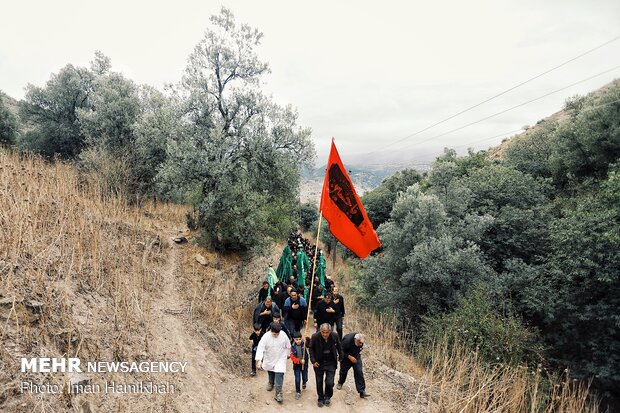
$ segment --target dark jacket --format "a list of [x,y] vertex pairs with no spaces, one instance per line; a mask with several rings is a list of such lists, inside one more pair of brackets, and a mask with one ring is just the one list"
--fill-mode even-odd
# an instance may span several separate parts
[[344,336],[342,340],[342,348],[344,357],[351,356],[357,359],[360,355],[360,353],[363,347],[359,347],[355,345],[354,337],[358,333],[354,332]]
[[269,325],[273,320],[273,313],[280,311],[278,307],[273,301],[271,307],[271,313],[266,315],[261,316],[260,314],[266,309],[264,301],[258,305],[254,310],[253,321],[254,324],[258,323],[261,324],[262,330],[265,331]]
[[276,303],[280,309],[283,309],[284,303],[285,301],[288,297],[287,289],[287,285],[284,283],[279,283],[276,288],[276,291],[274,291],[274,296],[273,298]]
[[[290,297],[286,299],[283,309],[284,311],[284,318],[287,320],[294,320],[296,321],[305,320],[307,316],[307,304],[304,298],[298,295],[297,300],[293,302]],[[293,309],[292,305],[296,303],[300,305],[297,309]]]
[[324,289],[319,289],[317,285],[314,285],[313,288],[311,299],[311,307],[315,310],[318,304],[322,299],[323,294],[325,293]]
[[333,326],[337,318],[337,312],[331,313],[325,311],[329,308],[333,309],[336,311],[338,310],[332,300],[328,303],[324,300],[322,300],[317,303],[315,310],[314,317],[318,327],[323,323],[327,323]]
[[[336,314],[335,319],[346,316],[345,315],[345,306],[344,297],[340,294],[336,295],[333,296],[332,301],[334,303],[336,310]],[[335,303],[336,299],[340,300],[337,304],[336,301]]]
[[[312,335],[308,349],[309,351],[311,363],[313,364],[318,361],[322,365],[323,354],[323,350],[329,350],[333,359],[333,367],[336,368],[338,360],[342,360],[343,354],[341,343],[338,334],[332,331],[326,342],[322,337],[320,331]],[[321,368],[320,364],[319,368]]]
[[[305,360],[305,364],[307,367],[309,358],[308,351],[308,347],[302,342],[298,347],[294,340],[291,346],[290,358],[293,364],[297,365],[301,364],[301,360],[302,358],[298,356],[303,354]],[[310,343],[310,338],[306,336],[306,343]]]

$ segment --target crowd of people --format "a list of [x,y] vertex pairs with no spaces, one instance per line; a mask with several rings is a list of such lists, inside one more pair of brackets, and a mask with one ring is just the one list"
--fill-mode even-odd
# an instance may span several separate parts
[[365,388],[361,353],[365,339],[364,334],[353,332],[343,336],[343,320],[345,316],[345,301],[333,279],[326,272],[325,260],[321,251],[314,257],[316,248],[298,232],[292,231],[276,272],[270,264],[267,278],[259,289],[258,302],[253,314],[253,332],[250,337],[252,348],[252,376],[256,376],[258,368],[268,372],[267,392],[275,389],[275,400],[282,403],[284,376],[289,358],[292,364],[295,380],[295,399],[300,400],[302,391],[307,387],[309,363],[314,368],[318,407],[330,406],[333,393],[336,372],[339,364],[339,375],[336,388],[341,389],[347,377],[348,371],[353,368],[356,390],[362,398],[370,397]]

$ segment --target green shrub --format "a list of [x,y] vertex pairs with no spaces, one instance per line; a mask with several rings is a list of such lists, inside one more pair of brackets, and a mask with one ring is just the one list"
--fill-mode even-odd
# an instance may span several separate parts
[[318,216],[319,214],[317,206],[313,203],[307,202],[300,205],[300,211],[299,224],[303,231],[309,231],[315,224],[318,220]]
[[500,363],[513,365],[522,364],[536,364],[542,360],[543,347],[538,341],[537,334],[523,325],[519,319],[511,315],[502,316],[492,308],[489,290],[482,286],[477,286],[472,288],[466,297],[461,300],[455,311],[432,317],[424,317],[422,328],[422,337],[418,342],[421,359],[426,359],[426,352],[445,338],[450,348],[459,343],[472,351],[476,351],[481,359],[489,364]]

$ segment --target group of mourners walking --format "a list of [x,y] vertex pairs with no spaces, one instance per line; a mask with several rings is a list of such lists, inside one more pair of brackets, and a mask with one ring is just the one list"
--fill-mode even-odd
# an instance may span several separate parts
[[[292,363],[295,380],[295,398],[300,399],[302,390],[307,388],[309,363],[314,369],[319,408],[331,404],[336,373],[339,364],[339,374],[336,388],[341,389],[346,380],[349,369],[353,369],[356,390],[362,398],[370,397],[365,388],[361,354],[365,339],[364,334],[352,332],[343,336],[343,320],[345,316],[344,298],[332,279],[325,272],[325,260],[320,249],[315,261],[314,253],[316,249],[297,232],[292,232],[283,253],[276,272],[270,264],[267,277],[258,293],[258,304],[253,313],[254,332],[249,336],[252,347],[252,377],[261,368],[268,373],[267,391],[275,390],[275,400],[283,403],[283,382],[289,358]],[[311,313],[315,321],[312,327],[306,324]],[[316,261],[315,278],[312,269]],[[312,331],[310,336],[304,333]]]

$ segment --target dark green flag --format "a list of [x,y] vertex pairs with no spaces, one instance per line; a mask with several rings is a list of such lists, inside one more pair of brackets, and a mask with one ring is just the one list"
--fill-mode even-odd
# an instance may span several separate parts
[[281,281],[287,281],[289,277],[293,274],[292,267],[292,255],[290,247],[287,245],[284,249],[281,256],[279,264],[276,271],[276,274],[280,282]]
[[325,288],[325,277],[326,265],[326,261],[322,253],[320,253],[320,254],[316,270],[316,274],[318,275],[320,284],[324,286]]
[[[310,268],[310,264],[307,256],[301,247],[297,253],[297,260],[298,280],[298,284],[305,287],[306,283],[306,274]],[[303,295],[307,296],[307,292]]]

